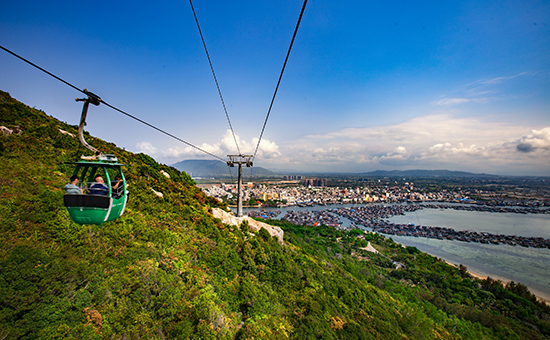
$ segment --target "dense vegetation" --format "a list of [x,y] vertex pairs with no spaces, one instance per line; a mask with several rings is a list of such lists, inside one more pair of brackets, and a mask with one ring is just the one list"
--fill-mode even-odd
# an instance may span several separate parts
[[[118,220],[99,226],[82,226],[73,223],[62,205],[62,189],[73,169],[64,162],[75,161],[84,151],[75,137],[62,133],[59,129],[76,134],[76,128],[11,99],[7,93],[0,92],[0,124],[8,127],[19,126],[24,133],[0,137],[0,335],[0,339],[361,339],[535,339],[550,337],[550,308],[540,303],[520,284],[503,285],[493,280],[479,281],[470,277],[464,268],[455,268],[414,248],[404,248],[388,239],[372,234],[361,240],[359,231],[345,232],[326,227],[304,227],[273,221],[285,230],[285,244],[280,244],[265,231],[251,232],[245,222],[239,227],[224,225],[209,213],[210,207],[220,207],[220,203],[205,196],[185,173],[158,163],[144,154],[133,154],[87,135],[87,140],[102,151],[115,154],[122,163],[129,164],[125,172],[131,194],[126,213]],[[362,251],[369,240],[383,255]],[[151,189],[164,193],[163,198],[157,197]],[[405,264],[404,268],[396,269],[395,262]],[[170,179],[161,174],[160,169],[169,174]]]

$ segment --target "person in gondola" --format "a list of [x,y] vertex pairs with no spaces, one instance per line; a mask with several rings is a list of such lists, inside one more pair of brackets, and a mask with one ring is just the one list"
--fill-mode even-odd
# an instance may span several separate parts
[[105,185],[103,178],[101,175],[97,175],[94,179],[95,182],[91,184],[91,185],[89,189],[89,193],[93,195],[101,195],[105,196],[109,194],[109,189],[107,185]]
[[123,194],[124,187],[122,177],[119,175],[117,175],[112,183],[113,197],[116,198],[120,198]]
[[83,193],[82,189],[78,186],[79,179],[78,176],[74,175],[70,177],[70,183],[66,184],[64,188],[66,190],[66,194],[83,194]]

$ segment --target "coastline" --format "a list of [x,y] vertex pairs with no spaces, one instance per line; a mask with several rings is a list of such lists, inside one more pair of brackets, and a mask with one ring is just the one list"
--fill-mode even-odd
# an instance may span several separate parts
[[[550,258],[549,250],[542,248],[513,247],[506,244],[495,245],[470,242],[460,242],[445,240],[384,234],[384,236],[393,238],[396,242],[403,245],[416,247],[423,252],[445,260],[449,264],[457,266],[461,263],[465,265],[472,276],[482,280],[488,277],[506,283],[512,281],[524,284],[537,299],[550,305],[549,274],[548,262]],[[410,216],[405,215],[400,223],[419,223],[419,219],[426,225],[438,225],[463,230],[474,230],[478,232],[488,232],[492,234],[521,235],[528,237],[539,236],[550,239],[550,214],[508,214],[462,211],[429,209],[420,211]],[[283,213],[288,210],[298,210],[309,211],[318,209],[324,211],[327,207],[290,207],[265,210],[279,210]],[[343,226],[355,223],[350,220],[340,216],[344,222]],[[340,207],[353,207],[353,204],[341,204]],[[457,224],[458,219],[462,222]]]
[[[499,281],[505,284],[513,280],[510,280],[505,278],[499,277],[494,277],[483,274],[477,273],[470,270],[467,270],[468,274],[469,274],[473,277],[480,280],[485,280],[489,277],[491,277],[491,279]],[[537,301],[542,302],[550,306],[550,300],[548,300],[540,296],[535,292],[533,292],[528,286],[530,292],[537,298]],[[450,265],[454,267],[458,268],[458,265],[455,264],[448,261],[444,259],[440,258],[441,260]]]

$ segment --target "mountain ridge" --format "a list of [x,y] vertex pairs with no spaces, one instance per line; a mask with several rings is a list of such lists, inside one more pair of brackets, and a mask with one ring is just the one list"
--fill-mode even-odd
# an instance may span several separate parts
[[442,169],[434,170],[417,169],[413,170],[378,170],[367,172],[360,173],[360,175],[372,176],[381,177],[447,177],[445,178],[481,177],[485,178],[490,177],[495,178],[504,176],[481,173],[475,173],[463,171],[459,171]]
[[[250,172],[254,177],[259,176],[282,176],[292,174],[299,174],[305,176],[325,176],[329,177],[342,176],[358,176],[381,177],[412,177],[457,178],[486,178],[511,177],[498,175],[441,169],[435,170],[418,169],[412,170],[377,170],[365,172],[329,172],[301,171],[282,170],[274,171],[260,167],[254,166]],[[184,171],[195,178],[214,177],[231,177],[227,164],[217,160],[209,160],[191,159],[178,162],[171,165],[181,171]]]
[[[172,166],[191,175],[193,178],[216,177],[232,177],[229,167],[226,163],[216,160],[205,160],[193,159],[191,160],[185,160],[172,164]],[[258,177],[259,176],[272,176],[277,175],[273,172],[261,167],[255,166],[249,170],[245,167],[243,167],[243,172],[246,171],[246,176]]]

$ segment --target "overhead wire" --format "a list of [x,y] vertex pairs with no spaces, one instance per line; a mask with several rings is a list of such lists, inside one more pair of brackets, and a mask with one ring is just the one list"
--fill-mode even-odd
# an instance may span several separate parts
[[82,90],[80,89],[68,82],[53,74],[39,66],[35,64],[21,56],[4,47],[0,45],[0,48],[14,56],[22,60],[40,70],[49,75],[62,82],[76,90],[84,94],[87,94]]
[[[268,111],[252,158],[254,160],[257,154],[265,129],[268,120],[273,106],[274,101],[292,49],[294,41],[296,36],[307,4],[307,0],[304,1],[285,59],[274,93],[272,97]],[[217,159],[226,162],[224,159],[198,147],[141,119],[134,116],[100,99],[100,101],[110,108],[123,114],[133,119],[183,143]],[[193,13],[210,66],[227,119],[239,154],[241,154],[238,144],[222,95],[208,51],[192,1],[190,0],[190,3]],[[0,45],[0,48],[18,58],[78,91],[87,95],[87,92],[79,88],[19,55]]]
[[101,98],[101,102],[107,106],[131,118],[156,130],[177,140],[202,152],[215,158],[224,162],[226,162],[226,160],[207,151],[184,140],[153,125],[124,111],[117,108],[107,103],[103,100]]
[[215,82],[221,102],[232,134],[239,154],[240,156],[241,152],[231,123],[221,91],[212,63],[205,41],[195,10],[193,5],[192,0],[189,0],[191,7],[197,26],[204,48]]
[[[101,102],[110,108],[127,116],[164,134],[177,140],[182,143],[183,143],[219,160],[226,162],[226,160],[207,151],[184,140],[151,124],[116,107],[106,102],[102,99],[100,99]],[[24,61],[34,67],[40,70],[58,80],[64,83],[74,89],[86,95],[88,95],[87,91],[85,91],[79,88],[59,77],[39,66],[10,50],[0,45],[0,48],[14,56]]]
[[292,49],[295,38],[297,34],[306,5],[308,0],[304,0],[300,15],[295,28],[294,32],[287,54],[280,74],[273,96],[265,119],[254,153],[252,159],[255,159],[261,140],[263,136],[266,125],[269,118],[276,95],[283,75],[285,68]]
[[234,181],[233,175],[231,170],[231,166],[230,168],[229,163],[227,168],[231,179],[231,183],[235,182]]

